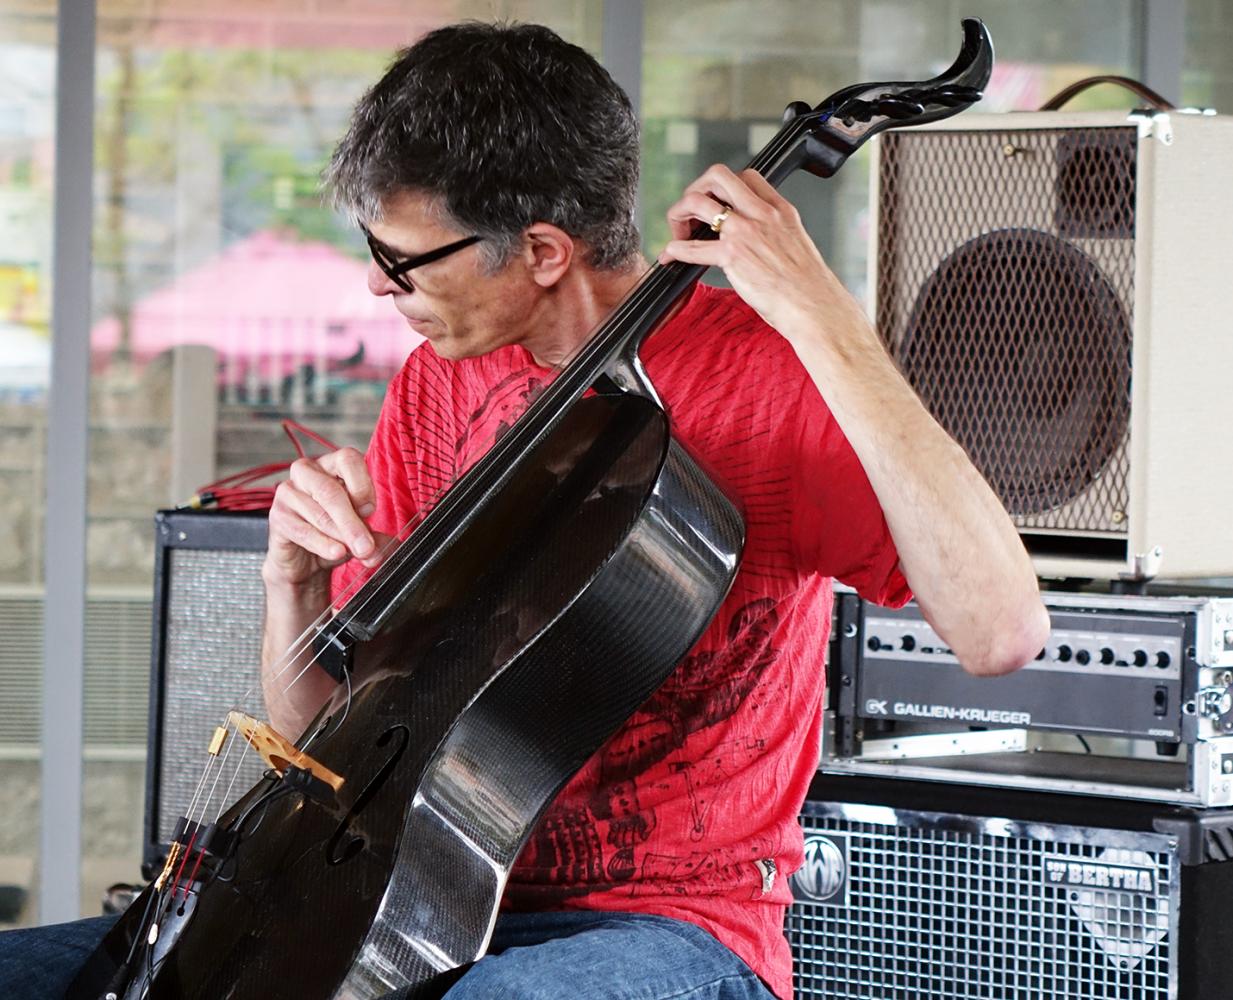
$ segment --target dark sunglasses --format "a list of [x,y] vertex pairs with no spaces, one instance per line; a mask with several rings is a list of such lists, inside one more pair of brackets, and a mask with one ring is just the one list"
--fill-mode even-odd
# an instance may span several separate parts
[[369,232],[366,227],[361,226],[373,259],[389,279],[402,290],[410,293],[415,291],[414,285],[403,276],[414,269],[436,261],[465,248],[483,239],[480,235],[469,236],[415,256],[399,259],[395,256]]

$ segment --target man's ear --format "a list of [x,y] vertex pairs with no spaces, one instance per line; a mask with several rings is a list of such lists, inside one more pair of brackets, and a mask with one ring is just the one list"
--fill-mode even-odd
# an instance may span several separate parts
[[572,264],[577,247],[573,238],[557,226],[543,222],[535,222],[524,233],[524,256],[532,278],[541,287],[550,288],[560,281]]

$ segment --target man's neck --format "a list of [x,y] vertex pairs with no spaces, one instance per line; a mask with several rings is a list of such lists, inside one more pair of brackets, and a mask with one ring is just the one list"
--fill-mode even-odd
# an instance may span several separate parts
[[539,365],[551,368],[565,364],[587,340],[597,325],[609,315],[645,272],[646,264],[640,259],[621,269],[599,270],[585,268],[574,270],[563,280],[543,293],[529,327],[532,332],[521,342]]

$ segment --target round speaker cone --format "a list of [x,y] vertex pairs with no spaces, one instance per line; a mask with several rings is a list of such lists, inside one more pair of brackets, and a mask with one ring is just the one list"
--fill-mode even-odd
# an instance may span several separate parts
[[1095,262],[1072,244],[1039,230],[1015,228],[993,231],[966,242],[945,259],[924,284],[913,308],[896,357],[905,375],[942,426],[961,444],[1013,515],[1030,515],[1058,508],[1083,494],[1115,456],[1127,433],[1129,416],[1131,325],[1121,301]]

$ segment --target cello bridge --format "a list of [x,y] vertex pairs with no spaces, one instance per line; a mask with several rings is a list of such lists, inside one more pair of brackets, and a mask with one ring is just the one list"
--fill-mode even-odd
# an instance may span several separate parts
[[228,713],[228,723],[236,729],[261,756],[271,768],[284,777],[290,767],[311,773],[313,777],[327,785],[336,793],[342,788],[345,779],[298,749],[288,740],[267,723],[256,719],[244,713],[234,710]]

